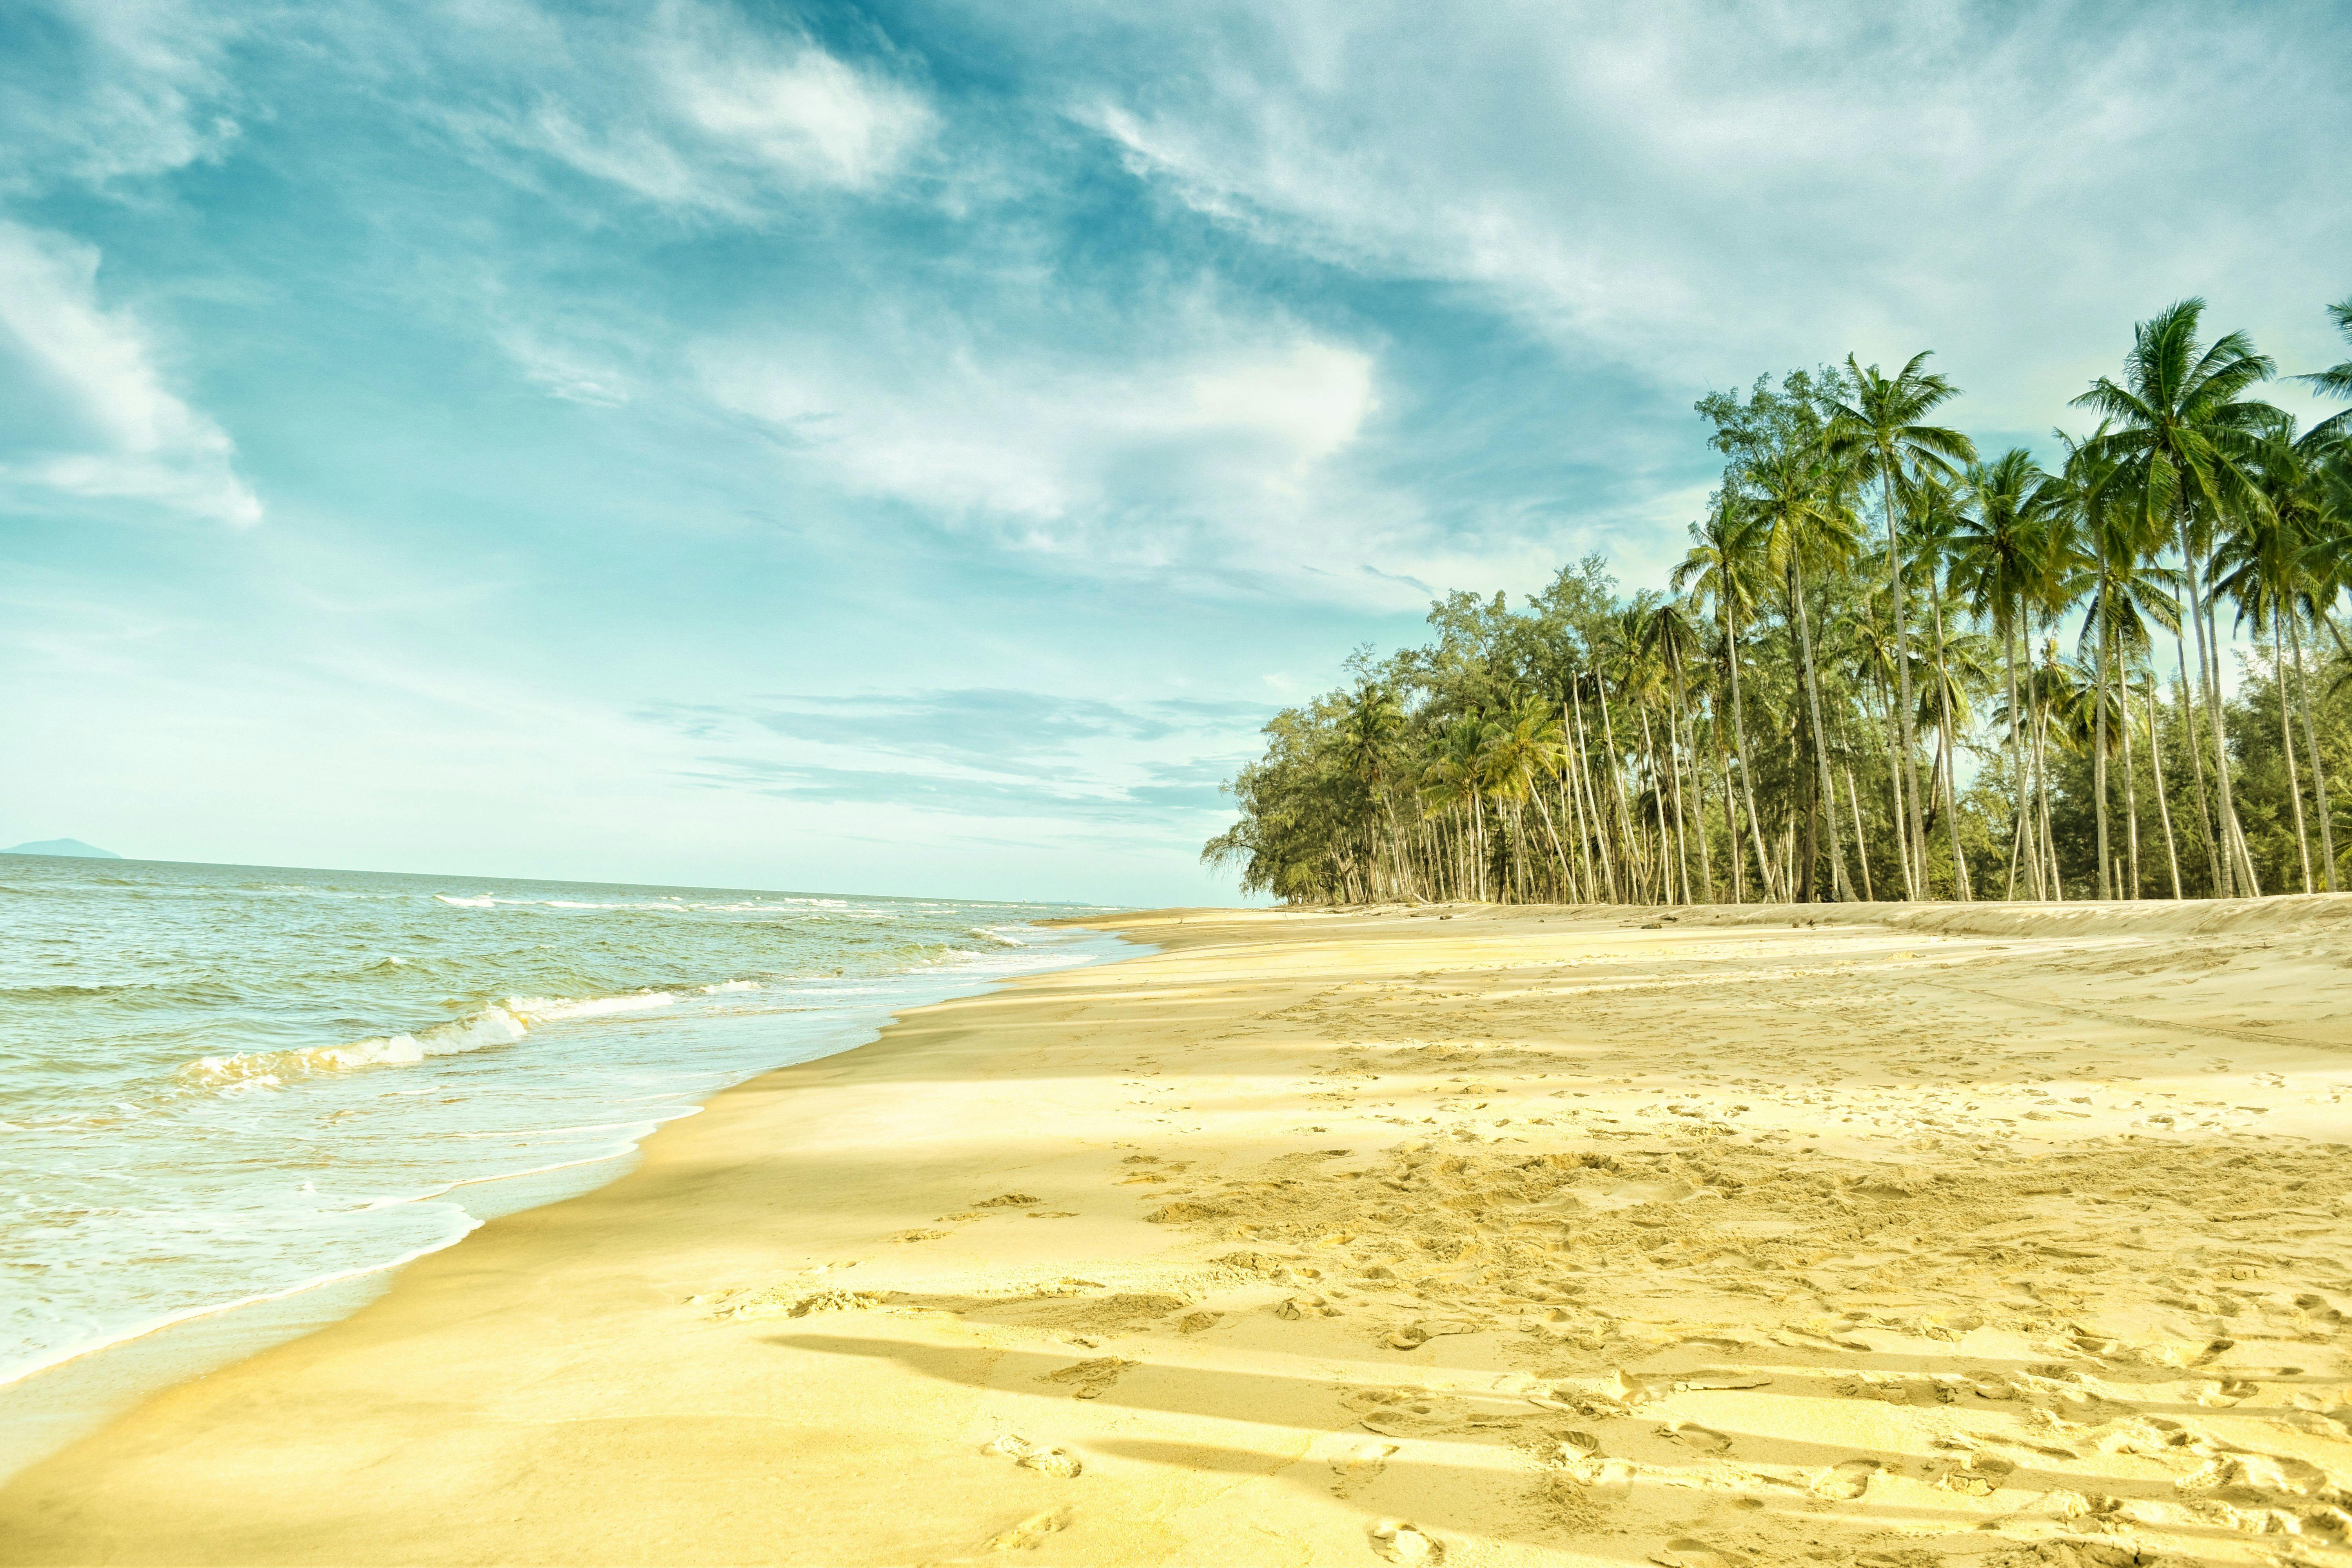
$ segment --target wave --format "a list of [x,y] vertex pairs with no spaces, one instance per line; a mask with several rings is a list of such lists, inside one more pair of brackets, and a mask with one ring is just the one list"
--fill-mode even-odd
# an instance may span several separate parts
[[975,927],[968,930],[966,935],[996,943],[1006,947],[1018,948],[1029,945],[1015,938],[1003,933],[1001,930],[994,928]]
[[429,1056],[462,1054],[508,1044],[523,1037],[530,1027],[523,1018],[503,1007],[493,1005],[464,1018],[409,1032],[369,1037],[347,1044],[203,1058],[178,1069],[177,1079],[192,1088],[223,1089],[240,1086],[272,1087],[295,1079],[362,1068],[419,1063]]
[[[281,1087],[290,1081],[359,1068],[417,1064],[428,1058],[464,1054],[509,1045],[524,1037],[533,1028],[555,1021],[644,1012],[674,1005],[680,999],[674,992],[657,991],[585,999],[513,996],[458,1019],[411,1031],[372,1037],[350,1043],[203,1058],[180,1068],[175,1077],[184,1087],[208,1089]],[[758,990],[757,982],[732,981],[701,988],[704,993]]]

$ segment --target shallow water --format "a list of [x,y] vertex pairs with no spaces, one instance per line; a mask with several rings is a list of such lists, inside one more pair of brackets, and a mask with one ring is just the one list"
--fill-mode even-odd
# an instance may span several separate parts
[[0,1382],[176,1320],[383,1268],[450,1243],[480,1223],[465,1186],[612,1159],[721,1088],[772,1068],[861,1044],[893,1010],[1093,955],[1102,939],[1029,926],[1061,907],[5,856],[0,869]]

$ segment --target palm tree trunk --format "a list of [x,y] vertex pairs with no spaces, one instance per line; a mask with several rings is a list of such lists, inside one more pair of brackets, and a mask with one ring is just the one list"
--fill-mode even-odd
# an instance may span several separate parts
[[[1844,770],[1848,785],[1849,798],[1857,846],[1863,845],[1865,841],[1862,816],[1860,812],[1857,791],[1852,766],[1850,762]],[[1874,902],[1874,891],[1872,886],[1866,854],[1857,853],[1857,859],[1863,881],[1864,901]]]
[[2126,794],[2129,880],[2128,890],[2121,896],[2137,901],[2144,896],[2140,856],[2140,837],[2137,806],[2136,761],[2133,743],[2134,724],[2129,703],[2129,670],[2127,667],[2118,671],[2117,681],[2118,710],[2122,733],[2123,770]]
[[1595,843],[1599,848],[1611,901],[1621,902],[1619,878],[1606,832],[1605,816],[1591,776],[1590,759],[1590,741],[1581,710],[1580,696],[1571,688],[1579,742],[1578,756],[1580,780],[1591,810]]
[[2151,670],[2146,691],[2150,733],[2149,743],[2153,778],[2166,844],[2172,897],[2177,902],[2184,897],[2177,847],[2163,771],[2158,707]]
[[2221,858],[2220,839],[2211,816],[2202,763],[2203,747],[2197,738],[2198,724],[2189,682],[2185,633],[2176,626],[2176,653],[2177,671],[2175,694],[2179,711],[2183,745],[2190,758],[2195,801],[2198,807],[2200,839],[2208,858],[2209,896],[2223,897],[2227,873]]
[[1739,849],[1738,805],[1728,752],[1722,744],[1722,733],[1719,722],[1715,730],[1718,771],[1721,774],[1726,815],[1730,894],[1733,904],[1744,904],[1744,860]]
[[[1957,784],[1953,746],[1948,733],[1939,731],[1930,769],[1931,803],[1939,799],[1948,828],[1958,822]],[[1965,858],[1956,831],[1948,831],[1948,844],[1952,856],[1951,896],[1955,901],[1972,901]]]
[[[1672,667],[1675,704],[1670,718],[1670,746],[1680,746],[1675,773],[1676,807],[1678,826],[1684,812],[1683,774],[1684,759],[1687,761],[1691,774],[1691,795],[1696,797],[1697,816],[1695,831],[1701,864],[1701,883],[1708,894],[1704,900],[1693,897],[1689,901],[1714,903],[1715,895],[1706,817],[1703,776],[1696,761],[1695,737],[1689,733],[1686,694],[1679,659]],[[1676,720],[1683,721],[1684,739],[1677,743],[1672,732]],[[1687,868],[1685,864],[1685,886],[1688,893]]]
[[[1675,848],[1675,863],[1665,868],[1666,903],[1675,903],[1675,872],[1679,870],[1682,891],[1680,901],[1686,905],[1694,901],[1690,895],[1686,847],[1685,843],[1679,768],[1672,767],[1671,763],[1665,773],[1671,777],[1675,816],[1671,837]],[[1658,820],[1662,853],[1668,837],[1664,801],[1669,786],[1661,771],[1646,702],[1641,705],[1645,753],[1649,756],[1654,783],[1654,801]]]
[[1741,787],[1765,900],[1769,902],[1775,896],[1775,884],[1762,829],[1755,804],[1744,725],[1744,707],[1739,675],[1739,655],[1737,636],[1737,617],[1727,608],[1725,620],[1727,643],[1727,661],[1733,701],[1734,750],[1738,761]]
[[1819,803],[1827,800],[1828,848],[1831,861],[1833,897],[1840,901],[1852,901],[1852,890],[1843,861],[1834,811],[1834,792],[1831,778],[1810,624],[1810,613],[1805,598],[1801,565],[1793,552],[1790,558],[1792,597],[1798,610],[1804,673],[1817,764],[1816,816],[1820,816]]
[[1903,576],[1894,487],[1894,452],[1882,446],[1882,494],[1887,535],[1893,620],[1900,701],[1898,720],[1901,746],[1902,798],[1908,810],[1908,822],[1904,826],[1906,859],[1918,868],[1913,886],[1926,892],[1927,843],[1920,810],[1920,795],[1913,762],[1916,747],[1913,727],[1914,704],[1907,655]]
[[1635,827],[1625,786],[1620,752],[1613,736],[1613,722],[1604,686],[1600,684],[1596,676],[1597,701],[1603,716],[1604,740],[1613,792],[1622,834],[1623,853],[1628,864],[1629,890],[1637,893],[1647,889],[1637,885],[1646,880],[1640,861]]
[[1931,567],[1929,586],[1933,620],[1939,719],[1942,733],[1938,741],[1945,758],[1942,775],[1948,806],[1947,829],[1951,858],[1954,897],[1958,901],[1973,901],[1960,837],[1954,757],[1958,739],[1953,725],[1946,638],[1940,595]]
[[2218,640],[2200,584],[2200,560],[2194,551],[2188,508],[2179,509],[2179,531],[2189,598],[2199,641],[2200,672],[2215,757],[2216,801],[2224,861],[2233,885],[2242,877],[2249,896],[2260,897],[2260,891],[2235,810],[2228,760],[2222,705],[2221,700]]
[[2289,797],[2292,803],[2299,852],[2303,891],[2306,894],[2315,891],[2297,766],[2293,742],[2287,691],[2287,679],[2280,623],[2286,617],[2283,607],[2273,608],[2273,649],[2274,686],[2279,710],[2282,749],[2285,761]]
[[[2113,898],[2109,858],[2109,799],[2106,749],[2107,712],[2105,700],[2108,679],[2109,639],[2105,626],[2095,625],[2096,651],[2096,689],[2094,694],[2095,727],[2094,776],[2096,829],[2095,833],[2098,861],[2097,897],[2104,901]],[[2094,600],[2095,616],[2109,607],[2099,600]]]
[[2310,700],[2309,680],[2301,651],[2297,618],[2289,615],[2287,629],[2295,671],[2297,690],[2320,826],[2324,890],[2332,893],[2336,891],[2336,858],[2333,847],[2330,806]]
[[[1581,876],[1577,885],[1579,902],[1598,902],[1591,846],[1586,835],[1581,805],[1571,773],[1572,760],[1563,753],[1559,783],[1562,803],[1561,819],[1571,824],[1580,849],[1579,859]],[[1567,707],[1563,703],[1563,732],[1566,732]]]
[[1563,880],[1572,893],[1579,894],[1571,901],[1583,902],[1580,893],[1575,887],[1573,871],[1564,850],[1559,842],[1555,826],[1539,784],[1529,790],[1535,800],[1561,868]]
[[[2033,756],[2036,795],[2035,853],[2046,868],[2050,899],[2063,902],[2063,881],[2050,829],[2047,758],[2048,720],[2047,704],[2037,696],[2034,717]],[[2046,685],[2046,676],[2037,671],[2036,687]]]
[[[2012,845],[2008,872],[2006,898],[2015,899],[2020,847],[2023,844],[2023,826],[2027,814],[2027,787],[2020,710],[2020,692],[2017,672],[2015,613],[2013,607],[2003,618],[2004,651],[2013,791]],[[2029,883],[2036,898],[2040,897],[2038,874]]]
[[[1904,820],[1900,756],[1901,747],[1900,728],[1894,710],[1897,698],[1889,683],[1885,688],[1888,772],[1887,782],[1890,793],[1890,821],[1895,832],[1898,865],[1902,872],[1906,901],[1915,901],[1922,897],[1907,847]],[[1862,706],[1867,713],[1866,698]]]

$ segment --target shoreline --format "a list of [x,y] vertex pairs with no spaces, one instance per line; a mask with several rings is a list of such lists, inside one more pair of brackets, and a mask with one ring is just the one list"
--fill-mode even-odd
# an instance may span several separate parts
[[[700,1114],[707,1100],[643,1122],[619,1147],[553,1164],[462,1178],[402,1196],[399,1204],[450,1204],[473,1220],[465,1231],[397,1256],[268,1289],[238,1300],[193,1306],[65,1351],[0,1381],[0,1483],[152,1396],[345,1319],[389,1289],[402,1271],[421,1259],[462,1244],[484,1225],[521,1210],[570,1200],[608,1184],[635,1168],[646,1142],[666,1128]],[[832,1020],[811,1039],[789,1037],[785,1060],[757,1071],[743,1082],[786,1066],[860,1048],[904,1011],[987,991],[1004,982],[994,975],[962,981],[909,973],[897,977],[923,999],[882,1003],[854,1017]],[[1078,942],[1056,967],[1080,967],[1124,956],[1118,951]],[[774,1026],[771,1016],[679,1020],[693,1029]],[[738,1086],[726,1083],[711,1098]]]
[[[2347,1560],[2328,1500],[2352,1479],[2342,1309],[2352,1308],[2347,1132],[2349,897],[2231,906],[1465,908],[1376,912],[1168,910],[1060,921],[1152,948],[903,1012],[873,1043],[747,1079],[644,1142],[635,1171],[581,1196],[506,1215],[406,1268],[383,1297],[338,1323],[163,1394],[0,1489],[11,1563],[679,1563],[1123,1562],[1770,1563],[1805,1542],[1958,1555],[2087,1542],[2249,1563],[2284,1530],[2317,1563]],[[2257,1189],[2301,1194],[2268,1228],[2244,1215]]]

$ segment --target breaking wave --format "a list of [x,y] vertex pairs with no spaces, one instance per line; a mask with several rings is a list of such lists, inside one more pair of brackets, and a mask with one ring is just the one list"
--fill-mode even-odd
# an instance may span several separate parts
[[[590,1017],[647,1011],[675,1005],[679,997],[670,992],[647,992],[591,999],[511,997],[458,1019],[410,1031],[373,1037],[344,1044],[202,1058],[181,1068],[176,1075],[183,1087],[216,1089],[245,1086],[275,1087],[298,1079],[358,1068],[415,1064],[430,1057],[452,1056],[502,1047],[522,1038],[534,1026],[561,1019]],[[705,993],[759,989],[756,982],[732,981],[699,989]]]

